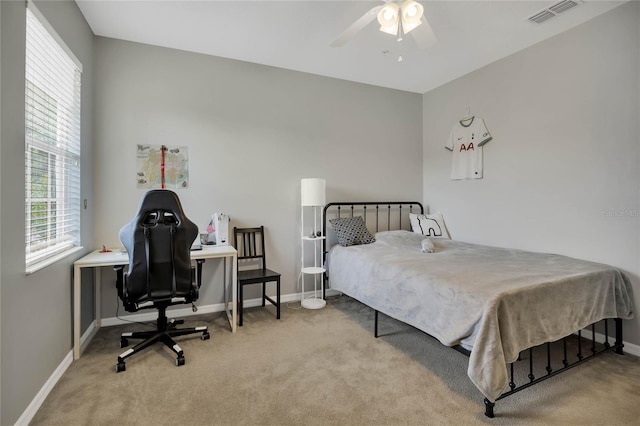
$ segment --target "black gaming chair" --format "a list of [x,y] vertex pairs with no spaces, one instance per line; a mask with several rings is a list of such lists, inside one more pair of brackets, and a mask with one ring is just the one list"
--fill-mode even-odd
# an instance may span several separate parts
[[201,271],[203,260],[197,260],[197,274],[192,267],[190,253],[192,244],[198,233],[197,226],[186,217],[176,193],[168,190],[150,190],[142,197],[136,216],[120,230],[120,239],[127,251],[129,258],[128,273],[123,272],[124,266],[116,266],[116,284],[119,296],[126,311],[133,312],[148,308],[158,309],[157,330],[121,333],[121,347],[128,346],[128,339],[145,339],[121,354],[117,359],[116,372],[126,371],[125,359],[157,342],[163,343],[177,354],[176,365],[181,367],[185,362],[183,351],[171,337],[197,333],[202,333],[202,339],[206,341],[210,337],[207,327],[201,327],[178,329],[174,326],[181,321],[167,321],[166,310],[170,305],[191,303],[195,312],[193,303],[198,297],[198,293],[201,282]]

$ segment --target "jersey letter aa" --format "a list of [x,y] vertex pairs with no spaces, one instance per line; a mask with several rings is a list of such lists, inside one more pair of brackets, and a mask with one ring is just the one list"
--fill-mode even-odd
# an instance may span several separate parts
[[459,152],[467,151],[471,150],[475,150],[473,142],[471,142],[466,146],[463,144],[461,144]]

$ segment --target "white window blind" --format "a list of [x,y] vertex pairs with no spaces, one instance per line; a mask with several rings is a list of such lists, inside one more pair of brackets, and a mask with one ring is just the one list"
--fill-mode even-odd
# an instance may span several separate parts
[[25,95],[25,212],[26,264],[27,270],[80,245],[80,108],[81,66],[67,52],[65,46],[57,41],[58,36],[46,28],[47,23],[27,8]]

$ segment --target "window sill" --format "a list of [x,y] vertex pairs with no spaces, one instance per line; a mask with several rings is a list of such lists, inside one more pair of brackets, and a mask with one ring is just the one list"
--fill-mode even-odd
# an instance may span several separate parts
[[77,246],[56,255],[34,264],[26,268],[25,273],[27,276],[47,267],[48,266],[59,261],[68,256],[83,250],[83,246]]

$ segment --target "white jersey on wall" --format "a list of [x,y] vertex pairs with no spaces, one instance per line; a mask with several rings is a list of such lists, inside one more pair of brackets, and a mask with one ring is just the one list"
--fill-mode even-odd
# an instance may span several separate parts
[[481,179],[483,176],[483,151],[482,146],[486,143],[490,141],[492,137],[486,128],[484,121],[478,117],[473,117],[458,122],[453,126],[449,138],[445,148],[453,152],[452,162],[451,179]]

